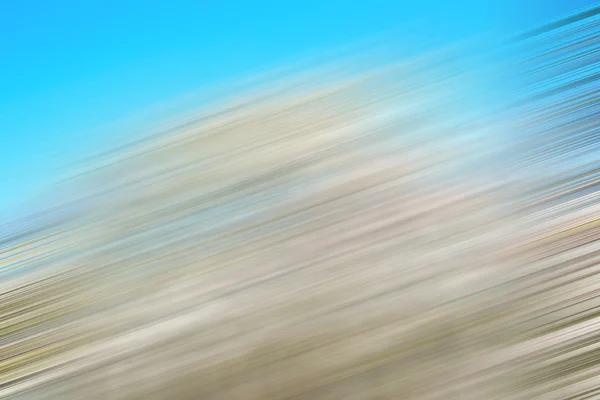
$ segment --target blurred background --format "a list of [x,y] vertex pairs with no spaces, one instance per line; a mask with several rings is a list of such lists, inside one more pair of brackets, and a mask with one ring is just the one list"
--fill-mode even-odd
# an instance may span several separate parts
[[18,1],[0,10],[0,244],[0,399],[600,399],[598,308],[600,140],[598,117],[600,7],[592,1],[374,1],[236,2],[81,1]]
[[388,45],[393,46],[393,57],[409,56],[480,35],[492,35],[500,39],[590,5],[593,1],[466,1],[448,2],[440,0],[423,2],[391,1],[360,2],[332,1],[285,2],[269,1],[216,3],[179,0],[166,3],[159,1],[33,1],[5,3],[0,14],[0,47],[2,54],[0,100],[2,135],[0,179],[4,188],[0,197],[3,221],[8,222],[43,207],[34,200],[48,184],[67,174],[71,163],[82,160],[82,154],[95,153],[98,146],[110,146],[127,139],[132,133],[154,128],[155,122],[214,100],[213,91],[235,92],[237,87],[258,76],[302,62],[308,67],[317,62],[372,45],[373,41],[388,37]]

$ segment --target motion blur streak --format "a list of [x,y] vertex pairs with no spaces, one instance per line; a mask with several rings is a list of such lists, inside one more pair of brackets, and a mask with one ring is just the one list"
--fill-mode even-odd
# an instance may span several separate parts
[[[511,74],[500,77],[485,76],[495,50],[457,48],[368,68],[341,62],[306,75],[279,80],[162,133],[152,135],[106,154],[75,180],[75,201],[1,228],[0,273],[0,399],[225,399],[229,400],[328,399],[600,399],[600,284],[598,272],[600,225],[600,192],[598,70],[599,8],[592,8],[528,32],[509,45]],[[510,106],[490,107],[488,92],[511,86]]]

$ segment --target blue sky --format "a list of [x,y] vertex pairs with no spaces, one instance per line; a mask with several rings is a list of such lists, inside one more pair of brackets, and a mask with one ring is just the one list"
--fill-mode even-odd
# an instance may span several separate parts
[[[592,3],[584,0],[570,1],[515,0],[355,1],[313,0],[297,1],[272,1],[102,0],[21,0],[3,2],[0,6],[0,205],[0,221],[10,220],[43,205],[42,190],[68,162],[100,141],[117,142],[125,139],[125,134],[89,134],[96,128],[143,110],[158,102],[289,60],[299,54],[336,47],[410,25],[415,37],[426,36],[441,44],[487,31],[504,34],[536,24]],[[415,52],[426,42],[406,40]]]

